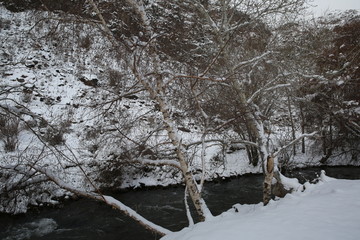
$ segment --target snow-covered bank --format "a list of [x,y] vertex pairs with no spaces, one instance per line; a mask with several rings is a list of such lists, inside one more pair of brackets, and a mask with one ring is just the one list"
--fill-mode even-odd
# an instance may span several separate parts
[[272,201],[265,208],[262,204],[252,205],[236,205],[235,208],[228,211],[208,222],[196,224],[194,227],[182,229],[182,231],[171,234],[162,238],[162,240],[216,240],[220,239],[227,240],[244,239],[248,240],[255,239],[274,239],[278,240],[301,239],[352,240],[359,239],[360,233],[359,222],[360,224],[360,180],[339,180],[322,176],[322,180],[317,184],[307,184],[305,192],[297,192],[288,195],[283,199],[276,201]]

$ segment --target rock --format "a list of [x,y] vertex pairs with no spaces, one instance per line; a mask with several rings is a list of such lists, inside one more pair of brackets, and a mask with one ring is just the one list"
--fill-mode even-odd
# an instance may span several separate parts
[[86,85],[86,86],[97,87],[98,85],[98,80],[97,78],[89,79],[87,77],[83,76],[78,79]]

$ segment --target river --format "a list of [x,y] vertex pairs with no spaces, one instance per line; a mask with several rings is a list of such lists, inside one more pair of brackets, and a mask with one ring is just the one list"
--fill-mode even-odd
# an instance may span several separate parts
[[[66,201],[57,207],[32,210],[25,214],[15,216],[0,214],[0,239],[8,240],[15,239],[20,240],[24,239],[41,240],[68,240],[72,239],[81,240],[133,240],[158,239],[158,237],[145,230],[131,219],[121,213],[102,203],[87,199]],[[147,189],[111,194],[150,220],[173,231],[179,230],[188,225],[184,209],[184,190],[182,186],[168,188]],[[261,202],[263,175],[246,175],[224,181],[206,183],[204,191],[204,197],[211,211],[215,216],[227,210],[237,203],[246,204],[255,204]],[[324,169],[328,176],[346,179],[360,179],[360,167],[328,167]],[[295,170],[287,174],[297,178],[302,182],[314,179],[320,172],[321,168],[307,168],[309,169]]]

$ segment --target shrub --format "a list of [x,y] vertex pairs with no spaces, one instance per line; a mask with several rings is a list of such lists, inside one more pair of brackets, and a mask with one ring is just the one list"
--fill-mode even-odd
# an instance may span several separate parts
[[109,86],[117,88],[122,88],[123,86],[123,82],[124,74],[119,71],[112,69],[111,68],[108,72]]
[[52,146],[54,146],[62,144],[65,142],[63,135],[64,135],[64,130],[60,128],[59,129],[54,127],[48,127],[43,137],[44,141],[45,141],[51,145]]
[[91,38],[89,36],[85,36],[85,37],[80,38],[79,43],[79,45],[81,48],[89,50],[92,44]]
[[7,152],[11,152],[15,151],[18,141],[19,125],[20,120],[18,118],[11,116],[0,115],[0,138],[4,143],[4,150]]

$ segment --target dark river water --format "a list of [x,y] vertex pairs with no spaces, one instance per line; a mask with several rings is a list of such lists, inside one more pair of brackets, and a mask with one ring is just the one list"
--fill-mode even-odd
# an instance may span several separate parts
[[[102,203],[86,199],[80,199],[66,202],[55,208],[44,208],[40,210],[33,210],[25,214],[15,216],[0,214],[0,239],[8,240],[12,239],[55,240],[68,240],[72,239],[81,240],[131,240],[158,239],[158,237],[145,230],[131,219]],[[179,230],[188,225],[184,208],[184,188],[180,186],[161,189],[141,190],[110,194],[134,209],[150,220],[173,231]],[[253,204],[261,202],[263,175],[246,175],[225,181],[206,183],[204,191],[204,197],[211,211],[215,216],[227,210],[237,203],[246,204]],[[326,167],[325,170],[328,176],[346,179],[360,179],[360,167]],[[303,170],[296,170],[286,175],[296,177],[302,182],[314,179],[320,172],[321,168],[310,168]]]

